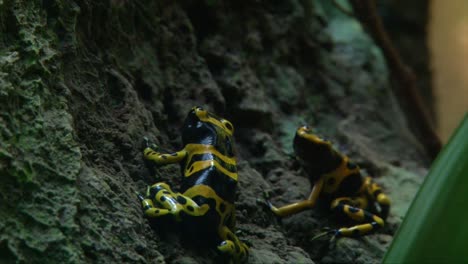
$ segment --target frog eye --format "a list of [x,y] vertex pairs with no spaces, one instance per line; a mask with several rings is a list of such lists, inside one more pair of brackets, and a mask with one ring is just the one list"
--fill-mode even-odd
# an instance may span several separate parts
[[196,106],[191,109],[198,115],[200,114],[198,113],[203,113],[208,111],[204,110],[205,109],[199,106]]
[[225,128],[232,132],[233,132],[234,128],[231,122],[228,121],[224,119],[222,121],[223,125],[224,123]]
[[195,114],[201,119],[209,117],[208,116],[208,112],[202,108],[200,107],[194,107]]
[[299,135],[306,135],[310,133],[307,133],[311,130],[310,129],[307,125],[304,125],[298,128],[296,133]]

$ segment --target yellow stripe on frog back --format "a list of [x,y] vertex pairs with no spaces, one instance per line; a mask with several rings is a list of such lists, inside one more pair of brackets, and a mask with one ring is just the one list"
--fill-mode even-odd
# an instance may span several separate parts
[[[204,185],[195,185],[188,189],[184,192],[184,196],[186,196],[192,198],[196,196],[201,196],[205,198],[211,198],[215,200],[216,202],[216,210],[221,217],[221,223],[224,222],[224,218],[234,209],[234,204],[224,200],[216,194],[216,193],[210,186]],[[219,209],[222,203],[225,207],[224,210]]]
[[231,172],[224,168],[220,163],[215,160],[203,160],[201,161],[197,161],[193,163],[190,167],[185,170],[184,175],[186,177],[190,177],[191,175],[203,170],[214,166],[216,169],[225,175],[237,181],[238,179],[238,174],[234,172]]
[[187,144],[185,148],[188,154],[187,160],[190,161],[194,155],[210,153],[216,156],[222,160],[223,162],[236,166],[236,158],[234,157],[228,157],[219,152],[215,147],[211,145],[197,144]]

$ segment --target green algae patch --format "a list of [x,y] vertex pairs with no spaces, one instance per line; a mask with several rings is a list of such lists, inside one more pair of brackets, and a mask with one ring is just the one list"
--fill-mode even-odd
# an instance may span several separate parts
[[0,44],[0,118],[1,122],[0,129],[0,208],[2,223],[0,230],[3,248],[18,261],[47,261],[57,261],[66,258],[76,262],[82,258],[71,235],[77,233],[78,229],[73,220],[76,216],[77,194],[74,183],[81,168],[81,156],[79,147],[73,137],[72,119],[63,103],[67,100],[57,92],[60,78],[60,65],[55,32],[46,23],[47,15],[36,1],[8,1],[5,8],[0,11],[1,30],[9,33]]

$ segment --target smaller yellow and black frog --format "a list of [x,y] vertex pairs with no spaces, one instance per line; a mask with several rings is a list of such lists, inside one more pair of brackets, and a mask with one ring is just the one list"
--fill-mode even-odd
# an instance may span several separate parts
[[228,120],[216,116],[200,107],[193,107],[188,114],[182,129],[182,142],[185,147],[181,150],[173,153],[163,154],[149,147],[145,148],[144,153],[145,158],[159,165],[174,163],[180,163],[183,178],[180,192],[174,192],[167,183],[161,182],[155,184],[148,188],[146,196],[138,195],[146,216],[156,218],[170,214],[175,220],[182,223],[186,231],[200,241],[211,240],[217,245],[218,250],[227,255],[231,262],[238,263],[245,261],[248,255],[248,247],[234,234],[235,224],[235,194],[237,186],[238,177],[233,137],[234,127]]
[[313,133],[306,125],[297,129],[293,144],[295,155],[308,175],[313,187],[308,199],[277,208],[268,202],[269,206],[273,213],[280,217],[288,216],[314,207],[318,201],[322,202],[328,205],[332,211],[336,212],[341,219],[349,219],[359,224],[349,227],[344,227],[327,231],[319,236],[330,234],[334,237],[354,237],[366,234],[384,226],[384,220],[389,215],[390,201],[379,186],[369,177],[365,177],[361,174],[360,169],[355,163],[351,162],[347,156],[340,153],[333,147],[330,141],[323,139]]

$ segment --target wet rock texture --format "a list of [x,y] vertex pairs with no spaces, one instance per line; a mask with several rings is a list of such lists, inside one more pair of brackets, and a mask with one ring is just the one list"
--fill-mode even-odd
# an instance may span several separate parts
[[[193,105],[201,105],[232,121],[236,129],[240,181],[237,204],[239,237],[251,247],[250,263],[379,263],[425,172],[425,158],[417,141],[411,135],[390,90],[387,70],[379,50],[363,31],[355,19],[344,14],[328,1],[295,0],[279,1],[87,1],[48,1],[4,0],[0,3],[0,252],[2,261],[35,263],[82,262],[107,263],[216,263],[215,249],[197,248],[189,241],[184,241],[170,222],[156,225],[144,218],[134,191],[144,191],[147,185],[165,180],[177,189],[180,178],[179,166],[171,165],[151,172],[145,167],[142,157],[142,137],[147,136],[167,151],[180,149],[180,127],[187,112]],[[387,226],[376,234],[357,239],[340,239],[331,245],[327,239],[310,241],[324,227],[338,227],[338,222],[326,211],[312,210],[278,221],[264,207],[263,199],[265,191],[277,205],[304,199],[311,189],[307,176],[291,157],[291,142],[296,126],[308,123],[335,142],[338,148],[352,157],[381,183],[395,202]]]

